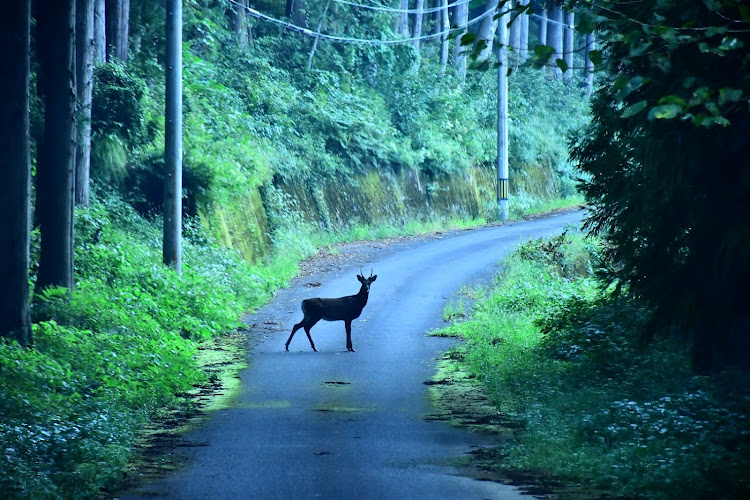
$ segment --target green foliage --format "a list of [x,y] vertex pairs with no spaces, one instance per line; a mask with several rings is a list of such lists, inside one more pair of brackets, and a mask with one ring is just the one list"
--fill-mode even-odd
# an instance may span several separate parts
[[583,138],[574,147],[572,156],[588,176],[582,187],[593,212],[587,226],[610,241],[608,279],[643,302],[654,313],[652,330],[676,328],[693,341],[696,369],[705,370],[732,364],[748,364],[747,307],[741,298],[750,278],[750,266],[745,250],[750,242],[749,210],[745,195],[750,187],[747,132],[750,122],[748,107],[735,100],[750,93],[747,51],[742,49],[750,41],[748,20],[743,17],[739,1],[693,3],[654,0],[643,3],[613,2],[602,28],[607,75],[593,102],[594,119]]
[[149,139],[147,132],[147,122],[145,101],[149,99],[146,82],[134,75],[120,63],[105,63],[96,66],[94,74],[94,86],[92,108],[92,131],[94,135],[106,136],[115,134],[124,140],[132,147],[141,145]]
[[599,292],[590,274],[599,262],[597,245],[578,236],[565,236],[523,244],[508,261],[495,286],[476,305],[469,319],[446,330],[465,337],[463,359],[474,378],[486,385],[498,408],[518,429],[500,451],[503,458],[494,466],[506,471],[525,471],[561,479],[566,484],[579,485],[575,495],[639,498],[747,497],[750,466],[747,438],[750,428],[746,416],[750,406],[747,372],[728,372],[712,379],[694,375],[689,368],[687,352],[672,340],[658,340],[646,345],[641,341],[647,331],[649,314],[638,303]]
[[116,485],[128,460],[135,431],[158,410],[172,404],[206,379],[194,361],[198,342],[237,328],[241,314],[267,299],[271,287],[278,286],[265,269],[251,270],[245,262],[226,250],[211,245],[198,227],[189,221],[185,226],[184,266],[181,278],[161,263],[160,225],[143,220],[132,207],[113,194],[95,196],[91,208],[76,211],[76,289],[71,293],[64,289],[46,289],[34,304],[34,345],[29,350],[7,341],[0,344],[0,376],[3,382],[0,392],[0,467],[4,471],[0,480],[2,491],[13,497],[49,497],[80,498],[94,496],[99,489]]

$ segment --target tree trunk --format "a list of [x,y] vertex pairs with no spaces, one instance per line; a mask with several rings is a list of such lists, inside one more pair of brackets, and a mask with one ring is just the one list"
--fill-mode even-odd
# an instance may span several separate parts
[[94,10],[94,63],[102,63],[106,61],[107,46],[106,45],[106,31],[105,8],[105,0],[94,0],[95,5]]
[[181,274],[182,165],[182,0],[166,0],[166,75],[165,100],[165,194],[163,220],[163,262]]
[[36,208],[41,235],[39,270],[36,285],[38,292],[51,286],[73,287],[73,209],[75,138],[75,76],[74,67],[75,27],[75,0],[40,0],[36,26],[37,30],[36,37],[39,62],[39,84],[42,92],[45,117],[43,143],[38,146]]
[[[477,35],[475,47],[482,43],[482,49],[478,52],[475,63],[480,64],[486,61],[492,52],[494,37],[497,30],[497,21],[492,14],[487,14],[482,20]],[[494,13],[498,5],[498,0],[487,0],[483,9],[485,13],[490,12]]]
[[0,104],[0,149],[3,153],[2,168],[3,181],[0,186],[0,237],[0,281],[3,285],[0,289],[0,336],[14,338],[23,346],[31,343],[29,295],[30,196],[31,171],[29,133],[29,95],[30,0],[0,2],[0,44],[7,52],[0,60],[0,93],[3,97]]
[[106,25],[107,59],[109,61],[118,60],[123,62],[127,62],[128,54],[129,19],[130,7],[130,0],[106,0],[106,8],[105,17]]
[[509,62],[508,57],[509,31],[507,25],[510,19],[510,14],[506,13],[499,19],[498,37],[501,45],[499,53],[500,65],[498,69],[498,97],[497,130],[497,193],[498,215],[499,220],[504,221],[509,218],[508,193],[508,180],[509,176],[508,167],[508,142],[509,138],[508,129],[508,78]]
[[[509,29],[509,45],[512,50],[509,54],[510,64],[515,67],[518,66],[520,58],[520,17],[515,17],[515,12],[507,17],[510,21],[512,18],[512,23]],[[514,6],[518,4],[519,0],[515,0]]]
[[[408,16],[408,12],[402,12],[400,16],[399,27],[399,31],[401,35],[408,38],[410,35]],[[409,6],[409,0],[401,0],[399,8],[403,11],[408,10]]]
[[556,62],[557,59],[562,59],[563,55],[563,31],[562,27],[563,21],[563,13],[561,7],[554,7],[551,12],[549,17],[548,36],[548,43],[555,50],[550,62],[550,65],[554,70],[555,75],[560,76],[562,73]]
[[135,55],[139,54],[141,49],[143,32],[143,11],[144,9],[143,2],[149,0],[136,0],[133,2],[131,1],[130,7],[129,26],[133,27],[129,29],[129,39],[130,37],[129,48]]
[[307,20],[308,16],[306,4],[306,0],[287,0],[286,5],[287,16],[291,19],[292,23],[301,27],[307,27]]
[[540,17],[539,38],[538,45],[548,45],[548,12],[546,8],[542,10]]
[[593,88],[593,77],[594,65],[589,56],[589,52],[595,49],[595,36],[593,32],[586,36],[586,42],[585,65],[584,73],[585,79],[585,86],[587,95],[591,95]]
[[416,0],[416,11],[414,23],[413,36],[415,39],[413,43],[414,48],[417,53],[417,56],[419,56],[420,42],[419,37],[421,37],[422,31],[422,25],[424,14],[423,15],[424,4],[424,0]]
[[468,3],[463,3],[465,4],[457,5],[454,9],[454,15],[455,23],[458,28],[459,34],[455,39],[455,43],[453,64],[456,74],[461,81],[465,80],[466,72],[466,56],[464,52],[467,47],[461,44],[461,37],[467,32],[468,14]]
[[573,76],[573,64],[575,48],[574,46],[575,34],[574,26],[575,20],[575,15],[572,11],[564,14],[565,23],[564,32],[564,47],[563,51],[564,55],[564,59],[568,67],[568,71],[566,73],[566,80],[572,80]]
[[[522,63],[526,62],[529,56],[528,52],[529,28],[529,17],[528,13],[523,13],[519,18],[521,23],[520,28],[520,62]],[[528,5],[529,0],[521,0],[522,5]]]
[[249,42],[247,22],[247,14],[245,8],[249,6],[249,0],[236,0],[241,5],[230,4],[230,19],[232,28],[235,38],[240,46],[247,46]]
[[91,111],[93,83],[94,27],[94,0],[76,0],[76,86],[77,108],[77,143],[75,165],[75,203],[84,206],[89,206],[90,153],[91,149]]
[[441,39],[441,45],[440,62],[441,74],[445,74],[447,63],[448,62],[449,46],[448,31],[450,28],[448,6],[448,0],[441,0],[441,4],[442,8],[440,12],[441,14],[441,32],[443,32]]

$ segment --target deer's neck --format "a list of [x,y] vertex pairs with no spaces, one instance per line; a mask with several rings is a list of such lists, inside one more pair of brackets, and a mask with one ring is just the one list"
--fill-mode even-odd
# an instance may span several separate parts
[[369,295],[369,290],[363,285],[362,285],[359,292],[358,292],[357,296],[363,307],[367,303]]

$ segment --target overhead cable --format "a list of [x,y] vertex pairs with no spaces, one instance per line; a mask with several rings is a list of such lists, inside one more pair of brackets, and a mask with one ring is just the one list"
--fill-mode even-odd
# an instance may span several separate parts
[[[444,30],[437,33],[415,37],[392,40],[372,39],[363,39],[331,35],[323,33],[315,32],[309,29],[271,17],[247,6],[241,4],[234,0],[225,0],[228,2],[244,10],[253,17],[282,26],[289,29],[311,37],[316,37],[333,41],[345,43],[374,44],[380,44],[384,45],[406,43],[412,42],[418,40],[424,40],[437,38],[450,33],[451,29]],[[468,21],[465,27],[457,28],[463,29],[480,21],[493,11],[487,11],[482,14]]]
[[421,13],[426,14],[440,11],[446,8],[449,8],[470,3],[473,0],[458,0],[445,6],[435,7],[423,9],[400,9],[388,7],[361,4],[344,0],[333,0],[334,2],[366,9],[392,13]]

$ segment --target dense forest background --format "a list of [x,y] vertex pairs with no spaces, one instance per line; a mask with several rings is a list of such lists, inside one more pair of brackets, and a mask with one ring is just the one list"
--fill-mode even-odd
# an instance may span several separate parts
[[[338,2],[193,0],[182,2],[182,222],[184,254],[182,276],[161,263],[164,188],[171,174],[166,165],[164,143],[171,120],[166,117],[167,9],[176,3],[141,0],[37,1],[3,5],[3,103],[0,148],[7,153],[8,178],[0,193],[0,210],[10,215],[0,234],[3,247],[1,334],[13,338],[0,343],[2,467],[4,491],[20,496],[85,496],[118,482],[129,459],[135,428],[189,396],[207,378],[195,360],[198,343],[239,326],[240,314],[258,305],[296,273],[298,261],[338,241],[496,219],[498,81],[495,33],[499,14],[511,9],[508,107],[511,214],[516,217],[535,209],[579,201],[578,186],[591,209],[587,227],[603,239],[594,265],[602,294],[572,297],[544,327],[567,349],[549,349],[559,362],[607,364],[606,352],[639,353],[674,338],[687,357],[663,365],[667,371],[682,363],[703,376],[720,377],[721,398],[741,385],[725,372],[748,366],[748,316],[742,292],[750,276],[748,209],[748,39],[750,12],[741,0],[684,3],[666,0],[579,2],[454,2],[393,2],[401,13]],[[741,456],[748,445],[745,430],[733,427],[725,445]],[[628,325],[604,343],[596,330],[577,328],[594,323]],[[579,356],[580,345],[593,346],[593,357]],[[557,255],[553,245],[535,253]],[[733,406],[710,400],[715,408]]]

